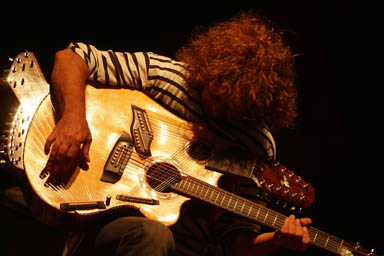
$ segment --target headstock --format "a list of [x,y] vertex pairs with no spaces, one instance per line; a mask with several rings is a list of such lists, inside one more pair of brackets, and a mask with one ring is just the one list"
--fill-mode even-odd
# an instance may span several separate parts
[[257,184],[261,188],[268,193],[268,196],[274,198],[276,202],[283,201],[302,208],[306,208],[310,207],[314,200],[315,196],[315,191],[309,182],[304,181],[301,177],[292,172],[279,162],[271,161],[261,162],[255,166],[253,179]]

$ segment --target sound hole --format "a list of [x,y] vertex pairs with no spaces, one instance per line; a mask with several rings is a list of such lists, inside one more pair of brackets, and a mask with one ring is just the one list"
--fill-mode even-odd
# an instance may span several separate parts
[[181,180],[181,176],[180,173],[176,167],[169,163],[163,162],[159,162],[161,163],[156,163],[152,165],[148,168],[146,177],[147,179],[148,184],[155,190],[159,192],[170,192],[170,187],[171,185],[176,183]]
[[196,142],[191,142],[188,149],[188,154],[193,158],[200,161],[208,160],[210,157],[212,153],[212,151],[211,147],[207,144],[199,141],[194,141]]

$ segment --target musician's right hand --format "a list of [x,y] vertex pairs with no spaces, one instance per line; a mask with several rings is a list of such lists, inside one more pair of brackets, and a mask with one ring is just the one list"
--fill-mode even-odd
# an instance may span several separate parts
[[75,161],[90,162],[89,152],[92,139],[91,133],[86,119],[73,113],[67,113],[69,114],[64,114],[55,127],[50,135],[47,139],[45,145],[44,150],[46,155],[51,154],[48,161],[52,161],[53,171],[58,172],[68,170]]

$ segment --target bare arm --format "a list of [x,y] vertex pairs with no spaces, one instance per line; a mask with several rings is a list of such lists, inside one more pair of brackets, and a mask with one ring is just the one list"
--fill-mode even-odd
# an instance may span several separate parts
[[54,170],[58,171],[62,169],[68,169],[78,155],[79,151],[82,150],[82,155],[86,161],[89,161],[89,149],[92,138],[86,119],[85,98],[85,86],[89,72],[88,68],[83,59],[69,49],[56,52],[53,70],[51,76],[52,85],[54,86],[55,94],[58,100],[62,114],[60,119],[56,126],[47,140],[45,146],[45,154],[51,152],[50,159],[53,162]]

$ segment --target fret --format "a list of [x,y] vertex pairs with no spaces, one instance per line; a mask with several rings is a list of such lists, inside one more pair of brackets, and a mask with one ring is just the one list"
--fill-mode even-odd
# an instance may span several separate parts
[[315,244],[315,241],[318,235],[318,233],[317,231],[313,239],[312,240]]
[[263,210],[262,212],[260,207],[259,210],[258,215],[261,215],[259,217],[259,221],[263,220],[261,221],[264,223],[265,216],[263,215],[266,214]]
[[272,224],[273,227],[275,227],[275,225],[278,215],[276,215]]
[[251,216],[248,214],[250,214],[252,207],[251,205],[247,214],[247,216]]
[[269,213],[269,210],[268,210],[264,218],[263,222],[266,223],[266,220]]
[[219,194],[218,192],[214,193],[216,194],[216,197],[214,201],[215,205],[217,202],[217,201]]
[[229,197],[229,200],[227,206],[228,210],[230,207],[229,206],[232,199],[232,197]]
[[255,218],[257,219],[260,212],[260,208],[261,210],[260,206],[259,208]]
[[196,187],[196,193],[197,195],[201,195],[202,194],[203,186],[201,186],[201,185],[197,183],[196,185],[197,189]]
[[190,190],[192,192],[194,192],[194,188],[195,184],[193,182],[189,183],[193,186],[192,187]]
[[328,236],[324,245],[324,248],[325,246],[326,248],[329,241],[330,237]]
[[241,208],[240,211],[240,212],[244,212],[243,211],[245,204],[246,203],[243,203]]
[[210,189],[208,188],[207,187],[206,192],[204,196],[206,199],[207,197],[207,195]]
[[218,195],[222,197],[220,205],[224,205],[223,204],[225,197],[224,195]]
[[237,199],[235,202],[235,204],[233,208],[235,211],[238,201]]
[[340,245],[338,247],[337,252],[341,252],[340,251],[344,242],[344,240],[341,240]]

